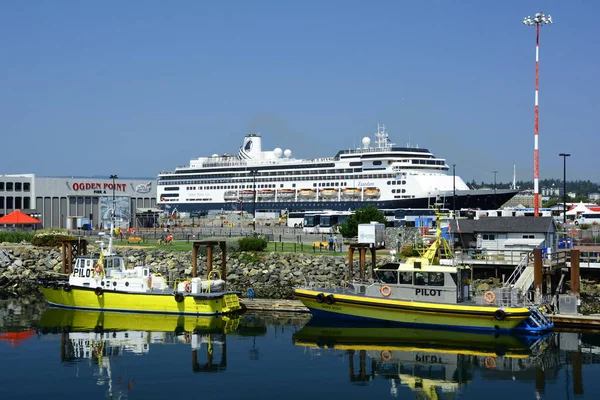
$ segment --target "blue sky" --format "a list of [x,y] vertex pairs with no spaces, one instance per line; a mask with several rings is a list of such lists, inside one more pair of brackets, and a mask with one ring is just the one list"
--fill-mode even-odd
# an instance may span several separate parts
[[190,158],[237,151],[246,133],[260,132],[263,136],[263,149],[290,148],[296,158],[331,157],[340,149],[358,145],[362,136],[373,136],[377,123],[385,123],[395,144],[419,145],[457,165],[457,174],[467,180],[492,181],[496,169],[498,182],[512,180],[513,163],[517,163],[517,179],[533,180],[533,117],[535,58],[535,28],[523,26],[522,18],[541,10],[552,16],[556,24],[542,28],[540,58],[540,178],[562,178],[562,152],[569,152],[568,178],[600,181],[594,161],[599,150],[597,117],[600,113],[598,72],[600,68],[599,24],[583,21],[585,15],[598,15],[600,3],[577,1],[334,1],[118,1],[84,2],[54,0],[50,1],[4,1],[0,5],[0,116],[1,144],[0,173],[34,173],[41,176],[84,176],[116,174],[131,177],[155,177],[157,173],[188,163]]

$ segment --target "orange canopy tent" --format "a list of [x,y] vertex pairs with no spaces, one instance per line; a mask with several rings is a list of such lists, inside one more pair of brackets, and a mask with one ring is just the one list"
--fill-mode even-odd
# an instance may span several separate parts
[[41,224],[41,221],[28,215],[24,213],[19,210],[16,210],[0,218],[0,224],[18,224],[22,225]]

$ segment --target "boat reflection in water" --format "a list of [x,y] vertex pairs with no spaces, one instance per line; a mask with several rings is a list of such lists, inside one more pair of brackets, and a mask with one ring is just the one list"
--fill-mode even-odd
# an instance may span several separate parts
[[409,388],[425,398],[435,399],[459,393],[461,387],[472,381],[477,370],[495,371],[522,370],[534,368],[544,358],[550,357],[549,349],[556,347],[554,333],[531,336],[497,335],[486,333],[471,333],[423,329],[399,328],[390,328],[380,324],[350,325],[342,323],[326,325],[313,319],[293,336],[293,341],[296,346],[305,346],[316,349],[338,349],[348,353],[350,381],[356,383],[367,382],[379,376],[390,381],[392,395],[398,395],[399,387],[404,386]]
[[239,316],[212,316],[193,316],[158,314],[143,314],[104,312],[48,308],[42,316],[38,324],[39,334],[61,333],[60,359],[66,363],[76,363],[82,360],[87,360],[97,365],[98,369],[96,376],[99,384],[106,384],[108,393],[111,398],[133,389],[135,382],[134,377],[117,377],[121,385],[113,382],[114,360],[126,352],[141,355],[149,353],[151,344],[172,344],[185,343],[191,346],[192,368],[193,372],[218,372],[226,370],[226,335],[236,330],[239,323]]

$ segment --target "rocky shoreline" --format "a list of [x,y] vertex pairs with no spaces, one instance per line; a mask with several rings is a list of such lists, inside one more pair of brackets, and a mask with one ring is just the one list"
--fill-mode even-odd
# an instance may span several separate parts
[[[339,287],[346,278],[347,269],[345,256],[315,255],[292,253],[268,253],[234,252],[227,254],[227,275],[228,289],[240,291],[244,298],[251,287],[256,298],[273,299],[292,299],[292,287],[313,284],[319,287]],[[59,248],[42,248],[23,243],[15,245],[0,245],[0,298],[4,298],[25,295],[40,295],[35,283],[39,278],[61,276],[62,254]],[[153,273],[159,273],[171,279],[182,279],[191,276],[191,252],[181,252],[127,248],[119,248],[119,252],[130,266],[139,265],[147,265]],[[600,284],[592,281],[582,281],[582,309],[586,314],[600,312]],[[478,294],[502,284],[498,279],[491,278],[473,282],[474,292]],[[198,255],[198,276],[206,276],[207,259],[205,255]],[[220,269],[221,261],[221,252],[216,250],[213,260],[213,269]],[[354,272],[358,273],[358,264],[355,260]],[[370,258],[367,262],[368,269],[370,265]],[[386,261],[379,259],[378,264]]]

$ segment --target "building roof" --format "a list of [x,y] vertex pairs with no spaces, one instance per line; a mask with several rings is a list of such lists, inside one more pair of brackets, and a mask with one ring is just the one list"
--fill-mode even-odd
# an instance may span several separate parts
[[519,216],[521,217],[482,217],[478,219],[459,219],[450,221],[452,232],[468,233],[483,232],[506,233],[546,233],[554,228],[554,219],[550,217]]
[[41,221],[28,215],[24,213],[19,210],[16,210],[0,218],[0,224],[41,224]]

